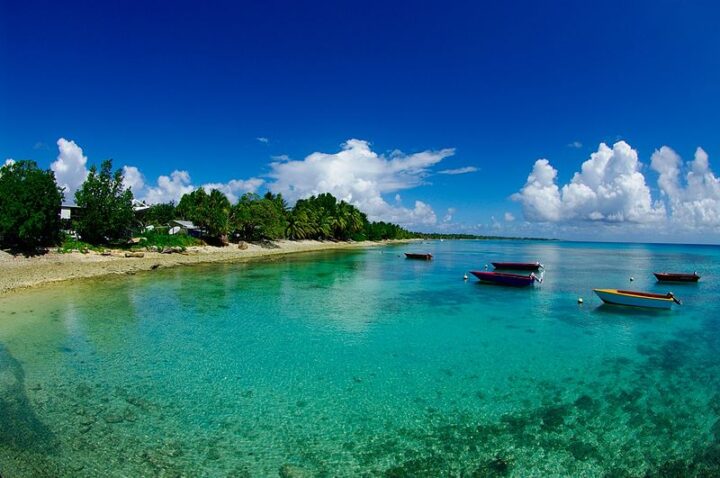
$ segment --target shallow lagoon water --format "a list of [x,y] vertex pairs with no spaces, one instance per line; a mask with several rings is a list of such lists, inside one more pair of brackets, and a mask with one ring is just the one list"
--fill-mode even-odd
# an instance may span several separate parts
[[[307,254],[254,264],[211,265],[155,271],[131,276],[53,285],[0,297],[0,474],[4,477],[67,476],[717,476],[720,469],[720,248],[700,246],[489,241],[445,241],[352,252]],[[547,266],[543,284],[531,289],[511,289],[462,280],[463,274],[495,260],[539,260]],[[669,312],[603,306],[591,291],[595,286],[675,293],[685,304]],[[651,274],[658,270],[699,271],[704,278],[696,285],[659,285]],[[433,252],[432,262],[404,260],[401,253],[409,250]]]

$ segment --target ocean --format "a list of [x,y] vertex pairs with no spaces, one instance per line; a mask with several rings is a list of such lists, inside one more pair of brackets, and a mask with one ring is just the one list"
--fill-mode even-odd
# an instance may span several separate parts
[[[432,241],[354,251],[310,253],[247,264],[202,265],[50,285],[0,296],[0,473],[1,477],[188,476],[227,477],[374,476],[560,476],[615,477],[719,475],[720,464],[720,247],[708,246],[587,243],[548,241]],[[467,272],[495,261],[537,261],[545,265],[543,284],[521,289],[481,284]],[[674,294],[684,303],[667,312],[602,305],[592,288],[618,288]],[[651,274],[656,271],[698,272],[703,278],[696,284],[659,284]],[[432,252],[433,261],[406,260],[403,252]]]

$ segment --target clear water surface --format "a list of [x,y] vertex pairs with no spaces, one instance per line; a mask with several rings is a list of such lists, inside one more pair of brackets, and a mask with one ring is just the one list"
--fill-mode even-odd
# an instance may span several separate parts
[[[53,285],[0,297],[0,473],[4,478],[50,476],[286,476],[717,476],[720,471],[720,248],[700,246],[489,241],[446,241],[336,253],[315,253],[258,263],[186,267],[118,277]],[[483,285],[462,275],[495,260],[539,260],[546,265],[545,281],[538,288],[520,289]],[[675,293],[685,304],[667,313],[602,305],[591,291],[595,286]],[[698,271],[704,276],[698,285],[657,285],[652,271]],[[433,252],[432,262],[405,260],[403,251]]]

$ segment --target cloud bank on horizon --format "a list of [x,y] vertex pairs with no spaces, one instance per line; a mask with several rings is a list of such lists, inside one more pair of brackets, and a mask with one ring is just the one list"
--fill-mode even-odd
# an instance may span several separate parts
[[604,143],[582,165],[580,171],[575,173],[569,183],[559,186],[557,182],[557,171],[547,159],[537,159],[522,189],[510,197],[522,205],[523,215],[527,221],[541,223],[568,224],[578,226],[601,223],[655,226],[667,223],[687,229],[700,229],[720,226],[720,181],[711,171],[707,155],[701,147],[697,149],[694,160],[685,165],[677,153],[666,145],[653,152],[650,168],[658,174],[659,198],[653,199],[650,188],[642,171],[644,165],[639,161],[637,151],[624,141],[618,141],[611,148]]
[[[720,180],[711,170],[707,153],[701,148],[697,149],[693,160],[686,163],[671,147],[663,146],[652,154],[649,167],[657,176],[658,197],[654,198],[637,151],[624,141],[618,141],[611,147],[602,142],[566,184],[558,184],[558,172],[547,159],[537,159],[523,187],[510,198],[521,205],[524,221],[520,221],[510,212],[505,212],[504,221],[509,232],[527,230],[535,224],[551,232],[548,226],[578,231],[604,224],[617,228],[672,226],[688,231],[713,230],[720,226]],[[355,205],[367,213],[370,219],[394,222],[407,227],[427,226],[445,229],[451,226],[470,232],[467,225],[450,224],[457,208],[452,208],[439,219],[431,204],[418,200],[410,206],[403,205],[399,192],[425,184],[432,174],[456,175],[476,172],[477,168],[470,166],[455,169],[433,170],[443,160],[455,154],[455,149],[428,150],[410,154],[396,150],[386,155],[376,153],[366,140],[350,139],[335,153],[314,152],[301,160],[293,160],[285,155],[272,157],[266,178],[232,179],[224,183],[193,184],[189,171],[176,170],[149,183],[137,166],[123,166],[125,187],[131,188],[136,198],[152,203],[178,201],[185,194],[198,188],[219,189],[234,203],[243,193],[258,191],[263,187],[292,201],[326,192]],[[65,188],[65,200],[70,200],[87,176],[87,157],[74,141],[61,138],[57,141],[59,155],[51,165],[60,186]],[[395,195],[392,203],[384,199],[388,195]]]

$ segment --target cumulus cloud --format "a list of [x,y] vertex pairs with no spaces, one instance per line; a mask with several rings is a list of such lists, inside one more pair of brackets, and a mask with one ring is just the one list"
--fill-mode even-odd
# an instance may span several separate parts
[[86,179],[88,172],[86,165],[87,163],[87,157],[83,155],[83,150],[74,141],[61,138],[57,142],[59,153],[55,162],[51,163],[51,168],[54,172],[58,185],[64,189],[64,193],[66,200],[73,201],[75,192]]
[[515,220],[515,218],[513,214],[509,212],[505,212],[504,215],[504,220],[507,222],[511,222]]
[[720,226],[720,179],[716,177],[710,168],[707,153],[701,148],[696,149],[694,160],[685,165],[679,155],[669,147],[663,146],[652,155],[651,162],[651,168],[659,174],[658,183],[662,196],[666,199],[670,210],[672,221],[687,227],[715,227]]
[[573,141],[567,145],[568,147],[578,149],[582,148],[583,144],[579,141]]
[[144,177],[137,167],[131,166],[123,166],[123,187],[126,189],[131,189],[133,193],[141,191],[145,187]]
[[450,169],[438,171],[438,174],[453,175],[459,175],[463,174],[472,173],[478,171],[478,168],[473,166],[467,166],[469,167],[465,167],[454,169]]
[[596,152],[591,154],[590,158],[582,164],[581,171],[575,173],[571,181],[560,188],[557,184],[557,171],[547,159],[540,159],[536,161],[524,187],[511,197],[522,204],[525,217],[531,221],[557,222],[562,221],[601,221],[615,223],[649,223],[661,220],[666,216],[664,204],[653,202],[649,188],[641,171],[642,164],[638,160],[637,152],[624,141],[619,141],[611,148],[602,142]]
[[372,151],[367,141],[352,139],[342,145],[338,153],[312,153],[303,160],[272,162],[269,176],[275,181],[267,186],[273,193],[281,193],[290,201],[326,192],[355,205],[368,214],[371,220],[390,221],[405,225],[425,224],[436,224],[437,218],[430,205],[417,200],[412,208],[402,206],[398,200],[392,206],[382,196],[421,185],[430,172],[430,168],[454,153],[454,149],[430,150],[412,154],[406,154],[396,150],[386,157]]
[[262,143],[266,143],[265,144],[269,143],[269,139],[266,137],[257,137],[256,140]]
[[[438,217],[428,203],[418,200],[409,205],[403,204],[399,191],[423,185],[432,173],[432,168],[444,159],[454,154],[454,149],[428,150],[410,154],[397,150],[385,155],[374,153],[367,141],[352,139],[343,144],[340,151],[328,154],[316,152],[299,161],[293,160],[286,155],[273,156],[270,169],[268,189],[276,193],[281,193],[290,201],[327,192],[355,205],[368,214],[369,219],[394,222],[407,226],[438,224]],[[126,165],[122,167],[124,188],[131,189],[136,198],[150,204],[173,201],[178,202],[182,196],[200,187],[208,190],[219,189],[234,203],[244,193],[258,191],[267,181],[256,177],[195,185],[188,171],[176,170],[168,175],[161,175],[154,181],[148,179],[137,166]],[[52,166],[59,184],[66,188],[66,197],[71,197],[88,175],[87,158],[75,142],[60,138],[58,142],[59,154]],[[452,170],[442,170],[442,174],[462,174],[478,170],[473,166]],[[455,211],[451,207],[443,217],[446,224],[450,222]],[[395,197],[391,205],[385,199],[386,193]],[[258,138],[258,141],[265,142],[268,138]]]
[[451,222],[456,211],[456,208],[448,208],[444,217],[443,218],[443,223],[447,223]]
[[[255,192],[264,184],[264,180],[257,178],[252,178],[245,180],[233,179],[225,183],[211,183],[193,186],[189,172],[176,170],[169,175],[160,175],[154,184],[148,183],[144,175],[136,166],[127,166],[122,167],[123,173],[123,186],[127,189],[131,189],[135,198],[151,204],[174,201],[178,202],[183,195],[201,187],[207,190],[218,189],[225,193],[231,202],[235,202],[241,194],[248,192]],[[59,154],[56,161],[52,163],[51,168],[55,173],[57,184],[65,189],[65,199],[72,201],[75,192],[85,180],[88,173],[87,164],[88,158],[84,156],[83,151],[75,142],[60,138],[58,142]]]
[[186,171],[175,170],[169,175],[162,175],[158,177],[155,184],[147,184],[141,172],[135,166],[124,166],[124,184],[126,188],[131,188],[135,197],[144,201],[149,204],[154,204],[168,202],[179,202],[183,195],[191,192],[200,187],[209,192],[213,189],[217,189],[224,193],[232,203],[236,202],[240,195],[249,192],[255,192],[264,184],[264,180],[257,178],[252,178],[245,180],[233,179],[225,183],[208,183],[197,186],[193,185],[190,174]]
[[15,164],[15,160],[11,158],[7,158],[5,161],[3,166],[8,166],[14,164]]
[[204,184],[202,187],[208,192],[213,189],[217,189],[224,193],[232,203],[235,203],[243,193],[255,192],[264,184],[264,180],[259,178],[252,178],[245,180],[241,180],[233,179],[226,183],[212,183]]

